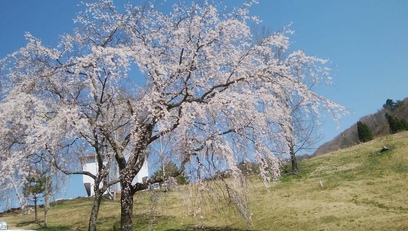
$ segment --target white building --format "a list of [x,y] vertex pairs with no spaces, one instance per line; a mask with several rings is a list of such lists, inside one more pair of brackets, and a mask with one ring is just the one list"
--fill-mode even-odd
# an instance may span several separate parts
[[[82,157],[82,161],[83,165],[82,166],[83,171],[87,171],[95,175],[97,174],[98,170],[98,165],[96,159],[96,154],[92,154],[88,155]],[[88,195],[89,196],[94,196],[94,187],[95,181],[89,176],[83,174],[83,182]],[[146,160],[141,169],[133,181],[133,184],[139,183],[143,183],[143,178],[148,178],[148,164]],[[108,177],[108,181],[113,180],[118,178],[119,174],[118,168],[116,162],[113,160],[110,169],[111,172]],[[118,183],[109,188],[105,194],[108,194],[114,197],[118,193],[120,193],[120,184]],[[106,164],[106,162],[103,163]]]

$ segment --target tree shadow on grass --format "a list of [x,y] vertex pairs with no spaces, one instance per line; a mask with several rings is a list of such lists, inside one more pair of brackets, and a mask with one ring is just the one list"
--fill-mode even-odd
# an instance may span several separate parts
[[[184,229],[167,229],[164,231],[251,231],[248,229],[239,229],[228,227],[229,226],[223,227],[218,227],[202,226],[200,227],[190,226]],[[252,231],[254,231],[253,229]]]
[[36,224],[40,226],[40,227],[35,229],[35,230],[40,231],[66,231],[71,230],[72,227],[68,226],[55,226],[43,227],[41,224],[44,222],[40,220],[40,221],[37,222],[33,221],[29,221],[21,222],[16,224],[16,227],[23,227],[28,226],[34,224]]
[[49,227],[42,227],[38,229],[35,230],[39,231],[67,231],[72,230],[72,227],[66,226],[51,226]]
[[73,226],[74,228],[75,226],[76,230],[84,230],[83,225],[80,223],[73,223],[69,225],[59,225],[53,226],[53,225],[45,227],[42,225],[44,221],[43,220],[39,220],[38,222],[33,221],[29,221],[21,222],[16,224],[16,227],[26,227],[23,229],[26,229],[28,225],[36,224],[38,228],[34,228],[34,230],[41,231],[69,231],[73,230]]
[[32,221],[28,221],[20,222],[16,224],[16,227],[21,227],[28,226],[32,224],[36,224],[39,222],[35,222],[33,219]]

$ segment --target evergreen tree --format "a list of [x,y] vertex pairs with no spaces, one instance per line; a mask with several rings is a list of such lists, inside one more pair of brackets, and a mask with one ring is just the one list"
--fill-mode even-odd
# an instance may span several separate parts
[[408,123],[405,119],[401,119],[400,122],[402,130],[408,131]]
[[153,174],[152,178],[161,177],[171,177],[175,176],[175,177],[177,184],[182,185],[187,184],[188,182],[187,178],[183,175],[185,174],[176,174],[179,170],[179,168],[172,162],[168,162],[164,164],[164,168],[157,171]]
[[383,106],[384,109],[389,109],[387,110],[393,111],[395,108],[396,103],[391,99],[387,99],[385,104]]
[[391,115],[387,114],[386,113],[386,117],[389,125],[390,133],[393,134],[397,133],[401,131],[405,130],[404,125],[395,117]]
[[39,197],[45,196],[46,187],[48,186],[47,184],[50,180],[48,176],[47,175],[47,171],[42,172],[38,170],[35,170],[33,174],[27,177],[26,178],[27,182],[23,188],[23,190],[22,188],[24,194],[27,198],[31,196],[32,196],[34,204],[35,216],[35,222],[38,222],[38,211],[37,213],[38,205],[38,201]]
[[367,142],[374,139],[374,136],[372,132],[368,126],[364,123],[359,121],[357,123],[358,137],[360,142]]

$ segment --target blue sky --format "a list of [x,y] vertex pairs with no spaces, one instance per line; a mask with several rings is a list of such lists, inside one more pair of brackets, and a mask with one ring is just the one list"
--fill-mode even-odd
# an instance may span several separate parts
[[[329,59],[335,85],[327,88],[319,88],[318,91],[324,96],[348,108],[350,114],[341,120],[339,129],[333,122],[325,119],[321,132],[324,138],[322,142],[329,141],[342,131],[358,121],[363,116],[374,113],[381,108],[387,99],[400,100],[408,96],[408,1],[404,0],[260,0],[258,5],[254,6],[251,11],[253,15],[258,15],[263,21],[259,27],[266,26],[274,31],[292,23],[291,29],[296,33],[291,36],[292,48],[304,50],[307,54]],[[34,1],[20,0],[0,0],[0,59],[25,45],[24,33],[28,32],[41,39],[45,45],[55,46],[61,34],[65,32],[70,33],[74,27],[73,20],[76,14],[81,9],[78,5],[82,0],[38,0]],[[85,194],[85,190],[77,188],[75,192],[67,192],[67,198]],[[73,184],[81,180],[81,177],[74,177]],[[232,4],[239,2],[230,0]],[[117,0],[118,4],[125,2]]]
[[[408,77],[408,71],[406,63],[408,59],[408,1],[350,0],[333,1],[311,0],[303,1],[283,0],[281,1],[267,1],[264,8],[259,5],[259,14],[265,17],[265,24],[270,24],[275,28],[289,21],[293,23],[292,28],[296,33],[293,37],[293,47],[304,50],[309,54],[330,59],[334,80],[337,85],[320,91],[323,95],[347,107],[351,114],[340,121],[340,129],[336,130],[332,123],[328,123],[323,127],[324,141],[330,140],[341,131],[349,127],[364,115],[375,113],[385,102],[387,98],[398,100],[407,97]],[[267,12],[271,12],[269,17]]]

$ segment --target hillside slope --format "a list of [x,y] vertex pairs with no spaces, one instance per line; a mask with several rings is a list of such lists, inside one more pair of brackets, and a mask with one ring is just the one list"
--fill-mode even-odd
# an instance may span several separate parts
[[[408,132],[403,132],[394,135],[390,135],[362,144],[328,154],[312,158],[302,164],[301,168],[304,172],[302,176],[289,178],[289,183],[283,182],[277,187],[288,190],[279,190],[275,192],[278,199],[272,202],[271,209],[275,207],[281,208],[273,212],[279,214],[288,214],[291,219],[284,219],[280,226],[289,226],[283,229],[276,225],[277,230],[408,230],[408,186],[406,182],[408,175]],[[389,147],[390,151],[380,152],[383,146]]]
[[[188,186],[169,192],[143,192],[136,195],[134,222],[137,226],[136,230],[322,230],[408,230],[408,185],[406,181],[408,174],[408,131],[393,135],[385,136],[369,142],[306,160],[300,163],[300,171],[298,175],[287,175],[269,188],[265,188],[260,180],[254,176],[248,183],[251,193],[247,194],[251,208],[253,228],[249,228],[236,213],[222,207],[223,203],[212,198],[197,194],[198,189]],[[92,200],[88,198],[59,202],[50,210],[49,221],[50,228],[41,230],[86,230]],[[120,210],[118,201],[104,200],[102,206],[99,219],[98,230],[112,230],[118,226]],[[16,213],[2,215],[0,219],[8,222],[11,228],[39,228],[32,222],[34,214],[24,216]],[[209,202],[200,204],[200,210],[194,208],[203,197]],[[381,153],[382,146],[386,146],[391,149]]]
[[[399,101],[399,106],[394,110],[388,110],[383,107],[375,113],[370,115],[364,116],[359,120],[368,126],[376,138],[383,136],[390,134],[389,126],[386,118],[386,114],[390,114],[400,119],[408,120],[408,98]],[[331,152],[356,145],[360,143],[358,138],[356,121],[353,125],[342,132],[332,140],[325,143],[318,148],[313,155],[315,156]]]

